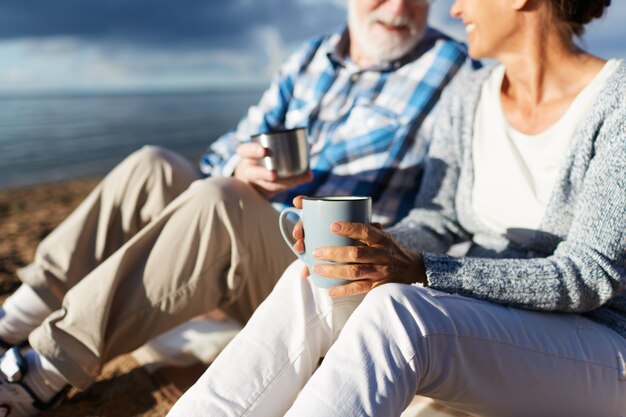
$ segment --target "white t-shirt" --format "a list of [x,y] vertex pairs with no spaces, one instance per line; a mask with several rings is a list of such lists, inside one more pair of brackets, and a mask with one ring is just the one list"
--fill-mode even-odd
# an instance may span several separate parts
[[538,228],[542,219],[562,164],[566,157],[575,132],[598,93],[618,65],[618,60],[609,60],[597,75],[578,95],[558,121],[543,132],[533,135],[526,135],[511,127],[505,118],[500,99],[500,94],[505,68],[501,65],[495,68],[483,85],[477,109],[473,135],[473,147],[474,181],[472,193],[473,210],[481,222],[497,233],[504,234],[514,242],[523,243],[530,238],[529,232]]

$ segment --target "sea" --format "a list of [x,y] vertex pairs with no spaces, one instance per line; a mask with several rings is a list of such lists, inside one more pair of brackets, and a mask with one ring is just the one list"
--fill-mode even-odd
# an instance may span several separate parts
[[195,162],[210,144],[222,134],[235,128],[239,119],[246,114],[247,108],[259,100],[262,91],[253,89],[244,91],[163,92],[155,93],[14,95],[0,95],[0,189],[103,175],[132,152],[147,144],[161,146],[176,151]]

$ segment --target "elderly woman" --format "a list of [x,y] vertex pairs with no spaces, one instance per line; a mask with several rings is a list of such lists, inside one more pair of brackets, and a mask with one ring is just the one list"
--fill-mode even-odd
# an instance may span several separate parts
[[[585,24],[602,15],[610,0],[456,0],[450,13],[464,22],[472,58],[496,58],[501,64],[472,74],[449,89],[442,102],[421,193],[410,216],[386,232],[366,224],[333,223],[333,232],[360,240],[366,247],[321,247],[314,252],[318,259],[343,264],[313,266],[316,274],[355,281],[326,291],[301,278],[302,263],[293,264],[242,332],[173,409],[170,416],[398,416],[416,394],[432,397],[456,409],[482,416],[591,416],[617,417],[626,415],[626,63],[616,60],[605,61],[581,50],[573,41]],[[455,257],[444,254],[455,242],[472,241],[466,256]],[[302,239],[302,229],[296,228],[295,236]]]

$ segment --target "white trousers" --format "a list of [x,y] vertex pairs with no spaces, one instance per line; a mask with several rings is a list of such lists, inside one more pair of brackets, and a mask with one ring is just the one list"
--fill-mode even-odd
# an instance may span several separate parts
[[332,300],[321,290],[299,277],[302,264],[296,261],[287,270],[267,300],[262,304],[242,331],[226,348],[198,381],[175,405],[169,415],[173,417],[248,416],[332,417],[345,416],[399,416],[416,394],[432,397],[451,407],[481,416],[578,417],[626,417],[626,339],[609,329],[579,315],[532,312],[503,306],[415,286],[388,284],[375,289],[366,296]]

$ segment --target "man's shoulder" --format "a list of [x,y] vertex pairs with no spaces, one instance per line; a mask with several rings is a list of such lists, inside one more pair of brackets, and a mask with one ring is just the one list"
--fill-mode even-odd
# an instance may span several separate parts
[[472,101],[479,92],[483,83],[496,66],[492,64],[476,68],[469,66],[463,66],[448,88],[448,95],[454,96],[459,100]]
[[338,44],[342,37],[343,31],[339,30],[337,31],[331,32],[323,34],[319,34],[308,38],[303,41],[300,46],[299,51],[307,51],[316,50],[322,48],[326,51],[331,50],[334,46]]
[[324,34],[308,38],[302,42],[298,48],[294,51],[286,61],[283,68],[290,68],[294,71],[298,71],[306,67],[317,57],[321,55],[326,56],[340,40],[341,36],[341,32],[333,32],[335,33]]
[[301,43],[299,47],[289,55],[289,57],[285,60],[281,66],[280,71],[283,75],[288,74],[296,74],[301,72],[303,68],[308,67],[318,53],[322,45],[327,40],[326,35],[314,38],[310,38]]

